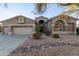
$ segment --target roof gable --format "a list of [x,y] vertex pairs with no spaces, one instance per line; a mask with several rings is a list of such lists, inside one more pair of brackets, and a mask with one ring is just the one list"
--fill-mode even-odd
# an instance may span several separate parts
[[32,19],[22,15],[17,15],[19,16],[16,16],[6,19],[2,21],[0,22],[2,22],[13,19],[14,18],[22,17],[28,19],[32,21],[35,21]]
[[6,25],[7,24],[18,24],[18,21],[19,17],[23,17],[25,21],[25,23],[28,23],[26,24],[30,23],[34,23],[34,20],[24,16],[21,15],[17,16],[7,19],[3,21],[0,22]]
[[69,23],[70,22],[76,22],[78,19],[74,17],[68,15],[62,14],[51,18],[48,22],[54,21],[52,22],[59,20],[63,20]]
[[44,19],[48,19],[49,18],[42,16],[38,16],[40,17],[36,17],[35,19],[44,18]]
[[69,18],[73,19],[78,20],[77,18],[64,14],[63,14],[56,16],[49,19],[58,18],[58,17],[61,18]]

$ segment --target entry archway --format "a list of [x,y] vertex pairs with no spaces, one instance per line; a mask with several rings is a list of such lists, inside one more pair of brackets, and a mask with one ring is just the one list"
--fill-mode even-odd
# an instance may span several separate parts
[[45,31],[45,24],[44,20],[40,20],[39,23],[40,30],[38,30],[42,33],[46,32]]
[[44,20],[40,20],[39,23],[40,24],[44,24],[45,23]]

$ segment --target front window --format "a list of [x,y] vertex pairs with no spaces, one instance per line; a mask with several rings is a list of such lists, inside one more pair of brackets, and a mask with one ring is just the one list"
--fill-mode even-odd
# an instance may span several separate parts
[[19,23],[24,23],[24,18],[20,17],[19,19]]
[[55,23],[55,30],[58,31],[64,31],[65,30],[65,26],[63,21],[59,20]]

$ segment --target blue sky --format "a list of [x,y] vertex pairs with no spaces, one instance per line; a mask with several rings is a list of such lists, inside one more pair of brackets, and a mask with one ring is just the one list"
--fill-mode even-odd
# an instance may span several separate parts
[[[36,6],[32,3],[8,3],[8,8],[4,7],[4,4],[0,4],[0,21],[13,17],[18,15],[22,15],[27,17],[35,19],[34,18],[41,15],[36,15],[31,11],[34,11],[35,7]],[[47,10],[47,11],[42,15],[47,17],[50,18],[56,16],[62,13],[63,12],[61,8],[57,7],[56,4],[50,4],[50,5]]]

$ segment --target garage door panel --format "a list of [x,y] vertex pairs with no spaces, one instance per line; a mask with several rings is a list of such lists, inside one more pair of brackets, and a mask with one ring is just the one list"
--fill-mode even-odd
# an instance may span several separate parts
[[10,28],[8,27],[4,27],[4,32],[5,34],[9,34],[10,30]]
[[16,34],[23,35],[28,34],[32,34],[33,32],[33,27],[13,27],[13,33]]

